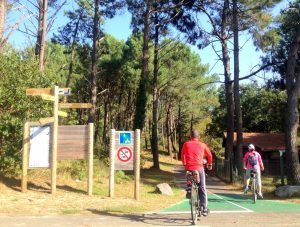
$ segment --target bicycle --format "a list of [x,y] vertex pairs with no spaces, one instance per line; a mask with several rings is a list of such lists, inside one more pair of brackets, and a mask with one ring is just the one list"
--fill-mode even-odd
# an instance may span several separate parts
[[250,181],[252,182],[251,185],[251,189],[253,193],[253,201],[255,205],[257,198],[257,174],[256,170],[252,169],[250,172]]
[[198,184],[200,183],[200,179],[199,172],[197,171],[187,171],[186,174],[187,181],[189,181],[192,183],[191,186],[191,195],[190,200],[191,212],[192,222],[195,226],[197,224],[198,216],[200,217],[201,216],[203,211],[203,207],[200,204],[200,200],[198,192]]

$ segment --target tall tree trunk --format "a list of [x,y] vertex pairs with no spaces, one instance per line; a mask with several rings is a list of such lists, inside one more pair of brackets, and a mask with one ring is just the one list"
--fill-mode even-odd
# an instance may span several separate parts
[[43,24],[43,12],[44,14],[43,7],[43,0],[39,0],[38,4],[39,8],[38,26],[37,33],[37,38],[35,48],[35,55],[37,59],[39,59],[41,43],[42,28]]
[[45,51],[46,42],[47,26],[47,20],[48,4],[48,0],[39,0],[39,16],[38,25],[37,38],[35,50],[35,54],[39,60],[39,69],[42,73],[44,71]]
[[122,122],[121,118],[122,108],[121,109],[122,102],[122,98],[124,94],[123,92],[124,88],[124,83],[122,83],[121,86],[120,90],[121,92],[119,94],[118,101],[117,116],[116,123],[118,131],[119,130],[124,130],[124,125],[122,125],[121,120]]
[[171,122],[172,128],[171,126],[172,130],[172,143],[173,151],[175,151],[176,153],[177,149],[176,147],[177,141],[177,137],[176,139],[177,135],[176,126],[174,117],[173,110],[171,112]]
[[147,0],[146,13],[145,11],[144,18],[144,25],[143,46],[142,68],[142,70],[141,80],[140,81],[136,101],[136,105],[134,123],[134,129],[140,129],[142,132],[143,128],[146,114],[147,94],[147,84],[149,72],[149,66],[148,68],[149,58],[149,40],[150,18],[150,12],[151,8],[152,0]]
[[125,130],[129,130],[131,127],[132,129],[131,125],[132,111],[131,104],[132,100],[131,99],[132,95],[131,90],[129,90],[127,100],[126,111],[124,113],[125,129]]
[[161,136],[162,140],[162,144],[163,150],[164,152],[166,148],[165,147],[165,139],[164,126],[164,122],[162,117],[161,119],[161,132],[162,138]]
[[101,117],[101,111],[99,110],[96,115],[97,115],[97,123],[95,124],[94,131],[94,139],[96,145],[99,139],[99,135],[100,125],[98,122],[100,121]]
[[[159,68],[158,64],[159,44],[158,45],[159,39],[158,14],[156,11],[155,16],[155,40],[154,57],[154,61],[153,82],[153,109],[152,113],[153,117],[152,124],[152,141],[151,139],[152,146],[153,164],[153,168],[158,169],[160,168],[159,163],[158,142],[158,72]],[[155,9],[157,12],[157,0],[155,0]]]
[[108,118],[108,103],[106,99],[105,101],[104,108],[103,123],[102,141],[103,146],[105,146],[106,142],[106,134],[107,130]]
[[[66,87],[67,89],[70,85],[73,72],[74,60],[74,53],[76,45],[76,40],[78,33],[78,29],[80,20],[82,19],[80,14],[76,23],[75,28],[72,39],[72,42],[70,50],[70,58],[68,74],[66,83]],[[64,102],[67,102],[68,97],[66,94],[63,99]]]
[[145,149],[148,150],[148,142],[149,144],[148,140],[148,136],[147,135],[149,130],[148,129],[148,123],[147,125],[148,121],[147,116],[145,120],[146,123],[144,129],[144,133],[143,131],[145,142]]
[[182,121],[181,117],[182,118],[181,108],[181,104],[179,102],[178,115],[178,140],[179,148],[178,157],[180,160],[181,156],[181,151],[183,144],[183,132]]
[[190,132],[194,131],[193,130],[194,114],[192,114],[190,124]]
[[298,23],[296,36],[291,45],[289,52],[287,66],[286,78],[287,88],[287,109],[285,119],[286,123],[285,134],[286,151],[287,159],[287,178],[288,184],[293,185],[300,185],[300,170],[298,149],[297,138],[297,133],[299,125],[299,120],[298,101],[300,93],[300,73],[295,71],[300,48],[300,26]]
[[7,0],[0,0],[0,44],[3,39],[3,37],[5,29],[5,22],[7,7]]
[[91,108],[89,118],[89,123],[94,123],[95,121],[96,108],[97,100],[97,79],[98,75],[97,64],[99,48],[100,29],[99,26],[100,21],[99,4],[99,0],[95,0],[94,3],[94,9],[93,28],[93,41],[92,60],[92,71],[91,75],[92,87],[92,95],[91,99],[93,107]]
[[168,154],[171,155],[172,155],[171,138],[171,133],[170,118],[170,105],[168,105],[167,110],[166,129],[167,127],[167,142]]
[[[222,26],[221,37],[222,35],[221,43],[222,47],[223,63],[224,67],[225,87],[226,98],[227,112],[227,136],[225,148],[225,156],[227,167],[229,167],[232,153],[233,149],[233,145],[234,125],[234,107],[233,92],[233,88],[232,84],[230,80],[230,60],[229,51],[227,45],[227,34],[226,29],[228,25],[228,21],[227,21],[229,13],[229,1],[225,0],[224,3],[223,13],[222,18]],[[230,173],[231,175],[231,171],[230,169]]]
[[238,38],[239,32],[238,11],[237,4],[237,0],[233,0],[233,13],[234,35],[234,100],[235,104],[236,122],[237,135],[236,154],[236,160],[235,158],[236,164],[235,162],[238,172],[239,176],[243,176],[243,140],[242,113],[240,101],[239,86],[239,36]]

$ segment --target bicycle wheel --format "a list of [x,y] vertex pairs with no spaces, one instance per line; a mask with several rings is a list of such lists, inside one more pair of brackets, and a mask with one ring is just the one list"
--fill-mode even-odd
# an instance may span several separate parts
[[197,187],[194,183],[192,186],[192,187],[190,203],[191,209],[192,222],[195,226],[197,224],[198,212],[198,192]]
[[254,178],[252,183],[253,197],[253,201],[255,204],[257,199],[256,186],[257,188],[256,183],[256,179]]

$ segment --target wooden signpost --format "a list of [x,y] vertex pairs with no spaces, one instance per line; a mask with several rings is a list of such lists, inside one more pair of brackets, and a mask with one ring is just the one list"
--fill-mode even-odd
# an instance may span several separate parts
[[[26,89],[26,96],[41,96],[42,100],[53,101],[53,117],[41,118],[39,119],[39,123],[43,125],[47,124],[51,124],[52,128],[51,133],[51,192],[53,195],[56,191],[56,177],[57,161],[58,139],[58,116],[67,117],[67,113],[63,111],[59,111],[58,108],[90,108],[93,106],[89,103],[59,103],[59,95],[71,95],[71,88],[59,88],[57,85],[53,88],[32,88]],[[25,123],[24,131],[23,148],[23,156],[22,179],[22,192],[27,191],[27,180],[28,158],[28,149],[30,141],[28,134],[28,123]],[[88,160],[89,166],[88,189],[88,194],[92,196],[92,189],[93,149],[93,124],[89,124],[88,132],[92,134],[87,137],[88,141]]]
[[26,94],[27,96],[31,96],[42,95],[42,94],[47,95],[51,95],[52,93],[51,88],[28,88],[30,89],[26,89]]
[[67,117],[68,116],[67,112],[62,111],[58,111],[58,115],[62,117]]
[[54,117],[49,117],[47,118],[40,118],[39,121],[40,124],[47,124],[52,123],[56,120],[55,119]]
[[91,108],[92,106],[92,104],[88,103],[59,103],[59,108],[76,108],[74,109],[79,108]]
[[51,101],[55,101],[55,96],[45,94],[41,94],[42,99],[44,100]]

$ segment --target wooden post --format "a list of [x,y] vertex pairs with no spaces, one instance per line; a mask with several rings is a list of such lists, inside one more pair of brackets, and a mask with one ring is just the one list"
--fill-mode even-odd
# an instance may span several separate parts
[[134,140],[134,146],[135,152],[134,156],[135,156],[134,162],[134,166],[135,182],[134,195],[135,199],[139,201],[140,197],[140,161],[140,130],[138,129],[136,129],[134,135],[135,139]]
[[88,128],[89,132],[89,136],[88,153],[88,195],[91,196],[93,192],[93,152],[94,134],[94,125],[93,123],[89,123],[89,127]]
[[53,195],[56,191],[56,178],[57,160],[57,144],[58,126],[58,100],[59,102],[58,95],[58,86],[55,86],[54,89],[53,94],[55,98],[53,105],[53,116],[54,118],[52,136],[52,151],[51,170],[51,192]]
[[21,190],[22,192],[26,192],[27,190],[27,181],[28,163],[28,151],[30,138],[29,137],[30,133],[29,132],[29,124],[27,121],[24,125],[23,140],[23,145],[22,162],[22,175]]
[[109,187],[109,197],[113,197],[114,195],[114,181],[115,161],[114,162],[115,154],[115,129],[111,129],[111,133],[110,148],[110,170]]

